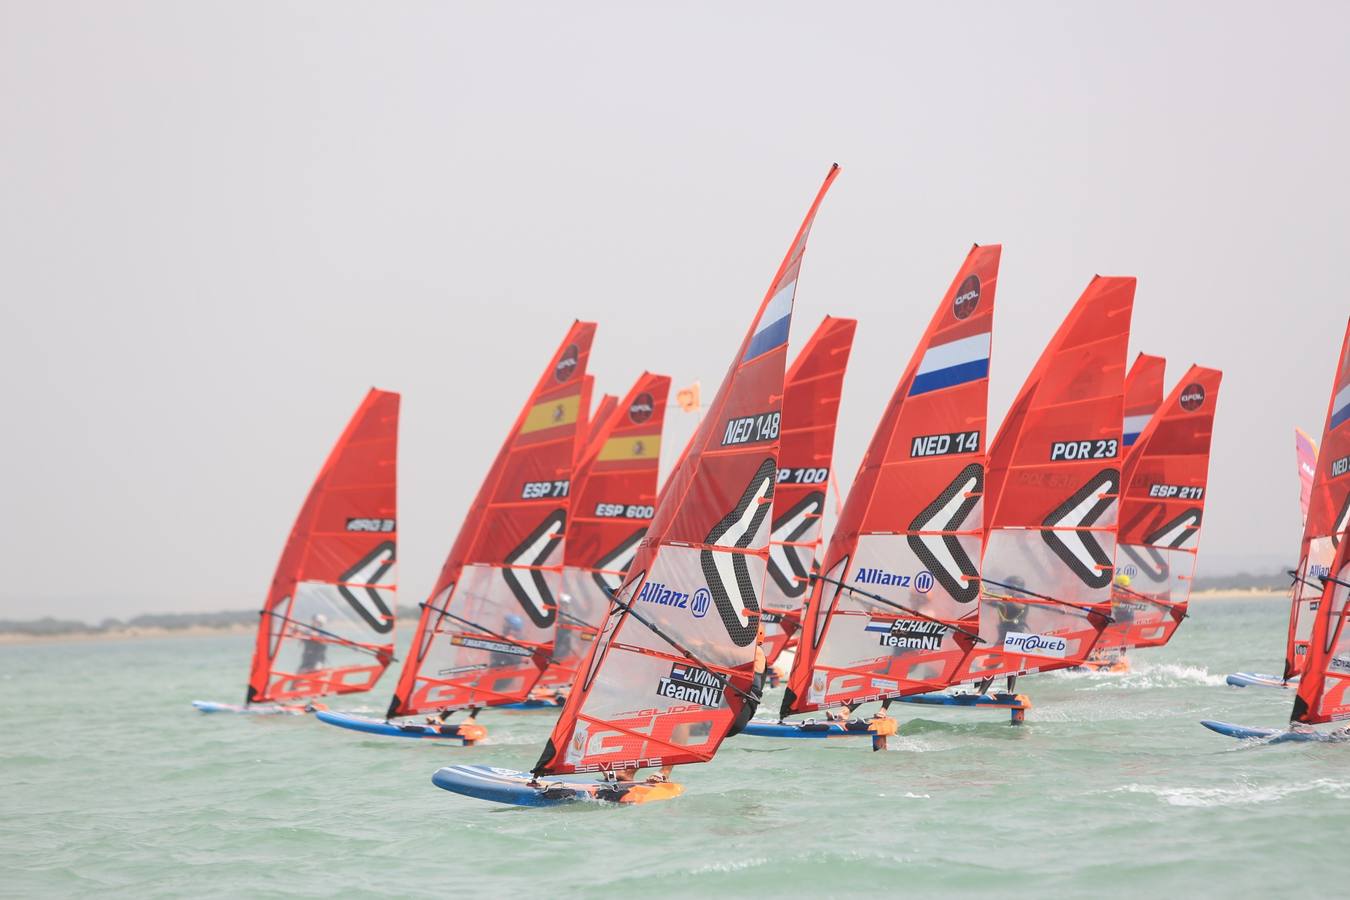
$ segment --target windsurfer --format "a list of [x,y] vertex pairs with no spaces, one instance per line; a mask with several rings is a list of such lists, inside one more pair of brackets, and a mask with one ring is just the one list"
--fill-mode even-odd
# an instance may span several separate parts
[[481,707],[471,707],[466,717],[457,725],[452,725],[447,721],[453,710],[447,708],[426,717],[425,722],[426,726],[442,734],[455,734],[464,726],[476,725],[476,715],[481,711]]
[[743,704],[727,734],[728,738],[740,733],[756,712],[763,694],[767,677],[767,662],[763,651],[764,629],[762,621],[757,632],[752,682],[748,693],[743,699]]
[[302,655],[298,672],[303,673],[312,672],[325,667],[327,643],[323,638],[324,627],[327,623],[327,617],[322,613],[316,613],[312,618],[302,645]]
[[1114,585],[1121,590],[1115,593],[1126,595],[1115,597],[1112,606],[1112,616],[1116,622],[1126,626],[1135,620],[1135,606],[1126,598],[1134,592],[1130,589],[1131,581],[1130,575],[1124,573],[1120,573],[1115,576]]
[[[512,643],[518,640],[523,631],[524,625],[523,619],[517,613],[509,613],[504,618],[500,633],[501,637]],[[513,653],[494,651],[490,653],[489,666],[493,668],[512,666],[520,663],[521,657]]]
[[[1008,634],[1028,631],[1027,617],[1029,612],[1029,605],[1016,599],[1023,596],[1025,581],[1017,575],[1007,577],[1006,584],[1007,595],[997,595],[990,603],[998,618],[998,637],[996,647],[1004,648]],[[993,681],[993,677],[980,681],[977,686],[980,694],[986,694]],[[1007,680],[1007,689],[1010,694],[1015,691],[1017,675],[1008,675]]]

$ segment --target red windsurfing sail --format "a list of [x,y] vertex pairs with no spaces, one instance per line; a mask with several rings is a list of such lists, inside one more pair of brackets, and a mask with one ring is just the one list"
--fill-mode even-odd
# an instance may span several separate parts
[[1306,525],[1318,455],[1318,446],[1311,436],[1295,426],[1295,444],[1300,490],[1300,504],[1301,524]]
[[577,321],[549,362],[512,427],[466,517],[430,597],[425,604],[387,717],[425,712],[502,705],[523,700],[538,681],[552,653],[561,580],[564,532],[569,512],[571,480],[585,391],[585,372],[596,325]]
[[1163,404],[1163,384],[1165,368],[1165,359],[1139,352],[1125,379],[1123,441],[1127,456],[1153,415]]
[[878,425],[851,488],[824,557],[824,575],[810,592],[782,715],[942,688],[971,644],[958,642],[951,632],[967,619],[973,628],[979,583],[988,381],[995,293],[1001,246],[973,247],[937,308]]
[[709,761],[741,712],[749,712],[762,586],[766,577],[770,516],[776,479],[788,333],[801,260],[814,216],[838,169],[833,166],[810,209],[680,466],[673,472],[643,541],[534,771],[555,774]]
[[763,649],[771,667],[798,630],[801,610],[810,589],[809,575],[817,569],[817,556],[822,540],[822,524],[832,466],[834,440],[843,379],[856,327],[856,320],[826,316],[787,372],[783,406],[778,478],[774,496],[768,574],[761,606],[765,633]]
[[[1343,341],[1332,397],[1321,442],[1304,541],[1305,557],[1299,568],[1300,582],[1311,595],[1313,583],[1325,585],[1316,607],[1306,611],[1313,620],[1310,638],[1306,645],[1305,663],[1291,720],[1310,724],[1350,718],[1350,634],[1346,628],[1350,587],[1350,469],[1350,325]],[[1325,571],[1316,561],[1319,548],[1310,548],[1312,542],[1329,543],[1333,548]],[[1319,530],[1309,534],[1315,523]]]
[[1221,377],[1218,371],[1192,365],[1145,428],[1123,464],[1112,613],[1114,621],[1104,630],[1098,649],[1160,646],[1168,642],[1186,614],[1196,560],[1205,501],[1211,439]]
[[[1301,675],[1307,667],[1314,624],[1324,592],[1320,578],[1332,573],[1334,559],[1350,513],[1350,477],[1346,477],[1346,460],[1350,455],[1350,427],[1342,427],[1350,417],[1350,327],[1348,325],[1317,459],[1292,595],[1284,679],[1289,680]],[[1337,594],[1343,599],[1344,589]]]
[[984,512],[986,534],[979,615],[981,643],[960,663],[957,682],[1080,665],[1088,657],[1108,621],[1121,472],[1124,378],[1135,278],[1095,277],[1043,352],[990,446]]
[[601,399],[590,421],[590,425],[585,440],[578,443],[578,452],[583,455],[601,432],[616,408],[619,399],[616,395],[604,394]]
[[550,664],[540,683],[542,688],[570,685],[610,606],[610,595],[619,588],[655,510],[662,429],[671,378],[644,372],[623,400],[602,404],[600,412],[609,411],[578,462],[573,476],[572,509],[564,549],[563,585],[559,605],[556,641]]
[[396,467],[399,394],[371,389],[326,460],[294,524],[260,616],[246,702],[285,701],[371,690],[392,658],[396,609]]

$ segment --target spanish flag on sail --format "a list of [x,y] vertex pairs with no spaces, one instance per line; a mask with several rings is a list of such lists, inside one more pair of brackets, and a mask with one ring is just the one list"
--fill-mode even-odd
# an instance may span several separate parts
[[520,435],[528,434],[577,422],[579,409],[580,394],[574,394],[569,396],[556,398],[537,403],[530,408],[520,429]]
[[647,435],[637,436],[629,435],[610,438],[602,447],[598,456],[598,461],[609,461],[650,460],[659,458],[660,442],[660,435]]

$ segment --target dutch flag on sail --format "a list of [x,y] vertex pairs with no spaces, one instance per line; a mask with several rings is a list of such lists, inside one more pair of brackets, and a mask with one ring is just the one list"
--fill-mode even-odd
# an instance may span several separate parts
[[760,318],[743,358],[742,362],[748,362],[787,343],[796,283],[795,278],[782,287],[773,295]]
[[991,337],[989,331],[955,339],[947,343],[931,345],[925,353],[915,375],[908,396],[913,396],[966,383],[987,377],[989,368]]
[[1346,384],[1333,398],[1330,426],[1333,429],[1350,419],[1350,384]]
[[1131,446],[1139,437],[1151,418],[1150,413],[1140,415],[1132,415],[1124,417],[1123,432],[1123,443],[1125,447]]

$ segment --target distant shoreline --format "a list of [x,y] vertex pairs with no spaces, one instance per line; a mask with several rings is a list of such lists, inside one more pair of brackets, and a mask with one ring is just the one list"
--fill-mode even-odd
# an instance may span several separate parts
[[[104,630],[74,631],[65,633],[39,634],[0,631],[0,646],[70,642],[93,642],[237,635],[253,635],[256,626],[244,622],[224,625],[193,625],[180,627],[136,626]],[[1209,589],[1193,591],[1190,598],[1194,601],[1204,601],[1216,599],[1262,600],[1285,599],[1288,595],[1287,590],[1259,588],[1240,589]],[[399,627],[410,628],[415,624],[416,618],[399,617]]]

